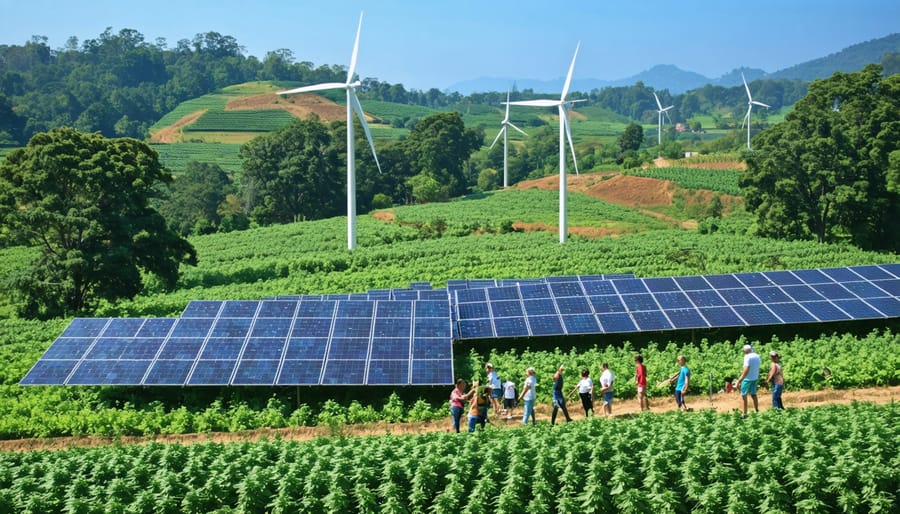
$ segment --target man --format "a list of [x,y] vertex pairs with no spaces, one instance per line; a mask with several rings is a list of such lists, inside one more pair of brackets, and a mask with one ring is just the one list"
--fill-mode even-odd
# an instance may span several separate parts
[[524,402],[524,410],[522,424],[527,425],[529,419],[532,419],[532,424],[536,424],[536,419],[534,415],[534,405],[537,382],[534,367],[528,367],[525,372],[526,378],[524,383],[523,390],[518,399]]
[[603,407],[603,411],[606,418],[608,418],[612,415],[611,407],[614,394],[613,386],[614,380],[614,375],[609,369],[608,363],[603,362],[601,366],[602,372],[599,380],[601,388],[600,393],[602,397]]
[[500,415],[500,400],[502,393],[501,381],[497,373],[493,368],[492,363],[487,363],[485,367],[487,372],[488,384],[491,388],[491,402],[495,415]]
[[571,422],[571,419],[567,409],[563,392],[563,382],[564,366],[560,365],[553,377],[552,398],[552,408],[551,425],[555,425],[555,421],[558,412],[561,408],[567,422]]
[[[690,371],[686,364],[686,359],[683,355],[679,355],[676,360],[680,366],[680,371],[667,378],[670,383],[675,382],[675,398],[678,408],[686,412],[690,410],[686,405],[684,398],[688,390],[690,377]],[[659,383],[663,384],[664,382]]]
[[742,418],[746,418],[748,407],[747,396],[749,395],[753,401],[754,410],[758,413],[758,406],[757,389],[761,360],[759,355],[754,352],[751,345],[747,344],[742,347],[744,355],[742,372],[738,379],[742,401]]

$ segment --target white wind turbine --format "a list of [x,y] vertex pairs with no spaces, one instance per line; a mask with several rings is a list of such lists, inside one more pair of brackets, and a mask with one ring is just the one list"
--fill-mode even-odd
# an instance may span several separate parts
[[[661,131],[663,123],[663,113],[668,118],[669,116],[667,111],[671,109],[675,106],[673,105],[663,108],[657,94],[653,92],[654,97],[656,101],[658,108],[658,145],[661,145]],[[671,124],[671,118],[669,118],[670,122]]]
[[511,127],[526,136],[528,135],[522,130],[513,124],[509,119],[509,101],[510,95],[508,91],[505,116],[501,124],[501,128],[490,147],[491,150],[502,134],[504,138],[503,173],[503,187],[508,188],[508,128]]
[[[743,73],[741,73],[743,82],[748,98],[748,109],[746,114],[744,118],[744,122],[747,126],[747,147],[750,151],[750,118],[753,105],[756,105],[764,107],[769,108],[770,106],[761,102],[753,100],[747,83]],[[742,125],[743,128],[743,122]]]
[[574,53],[561,95],[559,100],[544,99],[512,102],[506,102],[510,105],[520,105],[540,107],[558,107],[560,121],[559,148],[560,183],[559,188],[560,195],[559,204],[559,243],[565,243],[567,236],[566,211],[566,189],[565,158],[565,140],[568,139],[576,172],[578,173],[577,164],[567,113],[569,106],[575,102],[565,100],[570,86],[578,51],[580,46],[579,42]]
[[355,89],[362,83],[358,80],[354,81],[363,13],[361,13],[357,32],[347,76],[346,83],[325,83],[307,86],[285,91],[278,92],[279,95],[285,95],[333,89],[346,89],[347,133],[347,202],[348,232],[347,237],[348,249],[353,250],[356,245],[356,194],[355,171],[355,153],[353,119],[353,112],[355,111],[364,131],[372,151],[379,172],[381,171],[370,130],[360,103],[355,93]]

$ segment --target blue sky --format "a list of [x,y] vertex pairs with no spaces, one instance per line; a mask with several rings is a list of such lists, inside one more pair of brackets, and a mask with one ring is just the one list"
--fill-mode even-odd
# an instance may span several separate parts
[[364,1],[179,0],[117,1],[0,0],[0,44],[22,44],[33,35],[48,36],[51,48],[63,47],[70,35],[82,40],[96,37],[107,27],[136,29],[150,42],[165,37],[170,47],[201,32],[214,31],[235,37],[249,54],[262,58],[268,50],[290,48],[298,60],[322,64],[348,65],[360,10],[365,11],[358,68],[359,75],[419,89],[445,88],[457,82],[481,77],[562,80],[577,42],[581,42],[575,77],[612,80],[631,76],[658,64],[670,64],[714,78],[742,66],[774,71],[838,51],[850,45],[900,31],[900,3],[896,0],[760,0],[749,2],[726,0],[639,1],[581,0],[559,2],[526,0]]

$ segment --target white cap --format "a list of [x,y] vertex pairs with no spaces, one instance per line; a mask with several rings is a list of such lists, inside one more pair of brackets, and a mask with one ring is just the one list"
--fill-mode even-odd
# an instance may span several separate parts
[[743,347],[743,352],[752,351],[752,346],[749,344],[745,344]]

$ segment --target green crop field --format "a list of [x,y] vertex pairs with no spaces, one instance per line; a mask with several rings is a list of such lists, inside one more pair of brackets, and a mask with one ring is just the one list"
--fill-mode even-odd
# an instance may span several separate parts
[[197,121],[184,127],[184,132],[267,132],[276,130],[290,124],[296,118],[285,110],[253,110],[219,111],[210,110],[202,115]]
[[240,172],[241,162],[239,154],[241,144],[205,143],[172,143],[170,144],[153,144],[152,146],[159,154],[161,163],[175,174],[184,172],[189,162],[193,161],[217,164],[225,170],[232,173]]
[[740,195],[740,188],[737,184],[742,170],[734,169],[713,169],[674,167],[629,170],[627,174],[672,181],[687,189],[704,189],[721,192],[735,196]]

